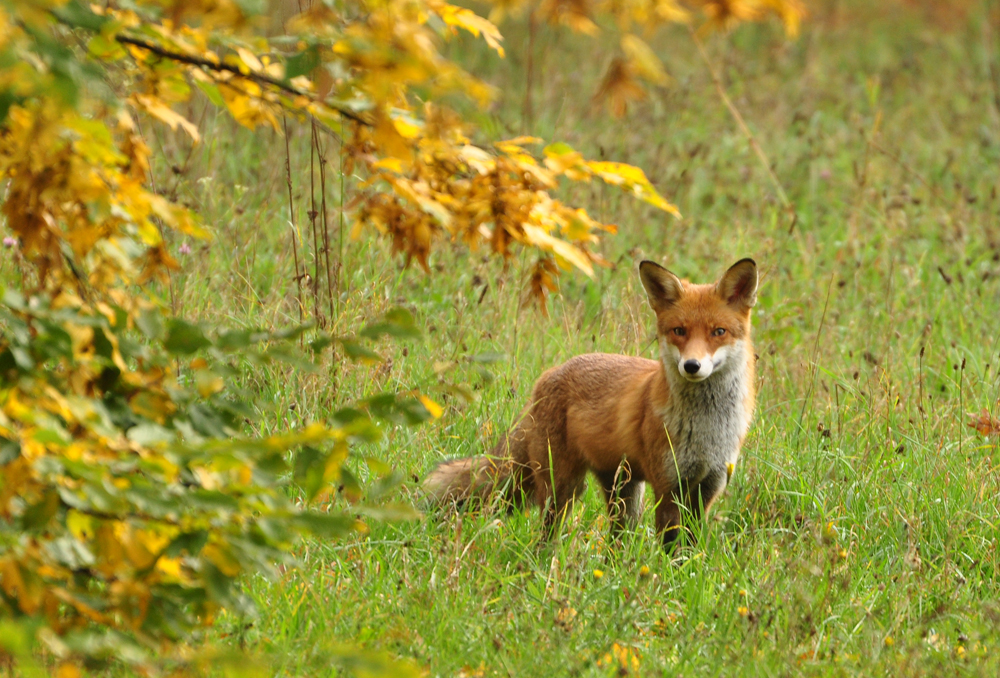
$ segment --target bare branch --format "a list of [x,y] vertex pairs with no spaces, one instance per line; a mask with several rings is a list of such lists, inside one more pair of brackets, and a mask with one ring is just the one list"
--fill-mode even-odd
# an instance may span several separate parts
[[[146,50],[163,58],[217,72],[228,72],[252,80],[261,84],[272,86],[292,95],[312,98],[310,93],[303,91],[280,79],[251,71],[245,72],[235,65],[220,62],[216,63],[208,59],[169,50],[150,42],[122,34],[115,36],[117,42],[124,45],[131,45]],[[349,110],[324,103],[322,104],[336,111],[345,118],[366,126],[372,126],[371,122]]]

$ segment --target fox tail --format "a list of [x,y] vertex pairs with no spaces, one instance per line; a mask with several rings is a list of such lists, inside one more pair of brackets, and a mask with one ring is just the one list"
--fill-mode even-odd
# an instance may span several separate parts
[[507,459],[497,459],[486,456],[478,456],[445,461],[437,465],[423,482],[423,490],[438,503],[462,503],[471,499],[487,500],[499,487],[505,486],[511,478],[511,461]]
[[521,505],[532,489],[532,477],[525,460],[526,452],[521,435],[509,435],[499,442],[490,455],[447,460],[440,463],[429,473],[422,484],[424,492],[439,504],[455,503],[460,504],[470,500],[486,501],[496,494],[511,506]]

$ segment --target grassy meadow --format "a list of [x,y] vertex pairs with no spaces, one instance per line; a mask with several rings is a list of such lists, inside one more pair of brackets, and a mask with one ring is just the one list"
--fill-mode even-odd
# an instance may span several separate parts
[[[616,121],[590,101],[611,52],[599,41],[540,26],[534,39],[530,107],[526,103],[528,28],[524,19],[503,24],[508,56],[502,61],[476,40],[460,38],[447,46],[448,54],[498,89],[496,105],[476,114],[490,141],[526,133],[567,142],[586,156],[638,164],[684,215],[679,221],[599,184],[568,186],[561,196],[619,227],[598,246],[611,265],[590,278],[567,271],[545,317],[522,301],[531,256],[518,254],[507,265],[456,243],[438,242],[429,274],[403,263],[374,232],[350,237],[351,177],[341,181],[336,139],[325,136],[330,281],[323,260],[317,301],[306,278],[296,282],[283,138],[271,132],[250,133],[210,109],[193,112],[205,142],[193,149],[178,135],[146,129],[158,158],[157,183],[200,211],[216,236],[210,243],[175,241],[182,268],[162,295],[178,314],[233,325],[287,326],[300,321],[299,284],[305,317],[346,335],[395,304],[411,309],[424,332],[421,340],[380,342],[381,365],[326,362],[317,373],[250,371],[244,384],[268,405],[254,425],[264,432],[323,418],[350,401],[382,391],[419,389],[445,407],[443,417],[421,427],[394,429],[370,452],[397,469],[403,482],[388,496],[426,509],[417,482],[438,459],[480,453],[514,419],[541,370],[582,352],[601,351],[654,357],[652,318],[635,269],[647,257],[696,282],[712,281],[736,259],[752,255],[761,267],[762,284],[753,317],[759,392],[755,421],[730,486],[709,517],[698,546],[665,556],[653,532],[650,500],[639,532],[608,544],[602,498],[592,483],[554,543],[540,542],[538,513],[434,512],[406,523],[370,522],[368,533],[346,541],[308,544],[280,580],[245,582],[261,611],[251,624],[224,616],[212,634],[218,643],[277,653],[287,674],[334,675],[315,664],[317,648],[348,643],[411,662],[429,676],[796,675],[1000,675],[1000,447],[968,425],[971,413],[1000,410],[1000,6],[991,1],[927,15],[909,3],[817,2],[799,40],[788,42],[777,25],[746,26],[705,40],[708,55],[794,206],[794,219],[721,99],[688,31],[681,27],[649,37],[673,79]],[[297,237],[294,255],[314,271],[310,161],[309,127],[290,124],[289,149]]]

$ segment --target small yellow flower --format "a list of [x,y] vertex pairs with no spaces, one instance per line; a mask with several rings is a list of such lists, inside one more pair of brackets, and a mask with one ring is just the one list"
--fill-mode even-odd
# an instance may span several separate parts
[[890,647],[894,645],[894,640],[891,636],[887,636],[884,641],[884,644],[888,647]]
[[604,572],[603,571],[599,569],[594,569],[593,574],[596,579],[600,579],[604,576]]
[[742,597],[746,597],[748,594],[746,590],[744,589],[740,589],[739,594]]
[[645,577],[649,576],[650,572],[650,570],[648,566],[644,565],[640,567],[639,572],[639,576],[644,578]]
[[848,553],[845,548],[840,548],[838,552],[839,556],[843,559],[847,559]]
[[747,617],[749,613],[748,607],[744,606],[740,606],[737,611],[740,616]]

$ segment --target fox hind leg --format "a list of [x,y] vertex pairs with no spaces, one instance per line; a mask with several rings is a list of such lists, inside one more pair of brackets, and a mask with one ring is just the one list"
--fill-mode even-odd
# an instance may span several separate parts
[[604,493],[610,518],[612,538],[618,538],[625,529],[634,529],[637,525],[642,512],[642,503],[645,486],[643,480],[634,473],[626,461],[613,472],[604,472],[596,474]]
[[[585,488],[586,468],[580,467],[569,468],[561,467],[553,477],[549,477],[549,469],[543,467],[534,472],[534,482],[536,490],[536,497],[543,514],[543,527],[546,538],[551,539],[555,534],[563,519],[567,514],[575,497],[582,493]],[[554,493],[552,485],[553,479],[555,482]]]

